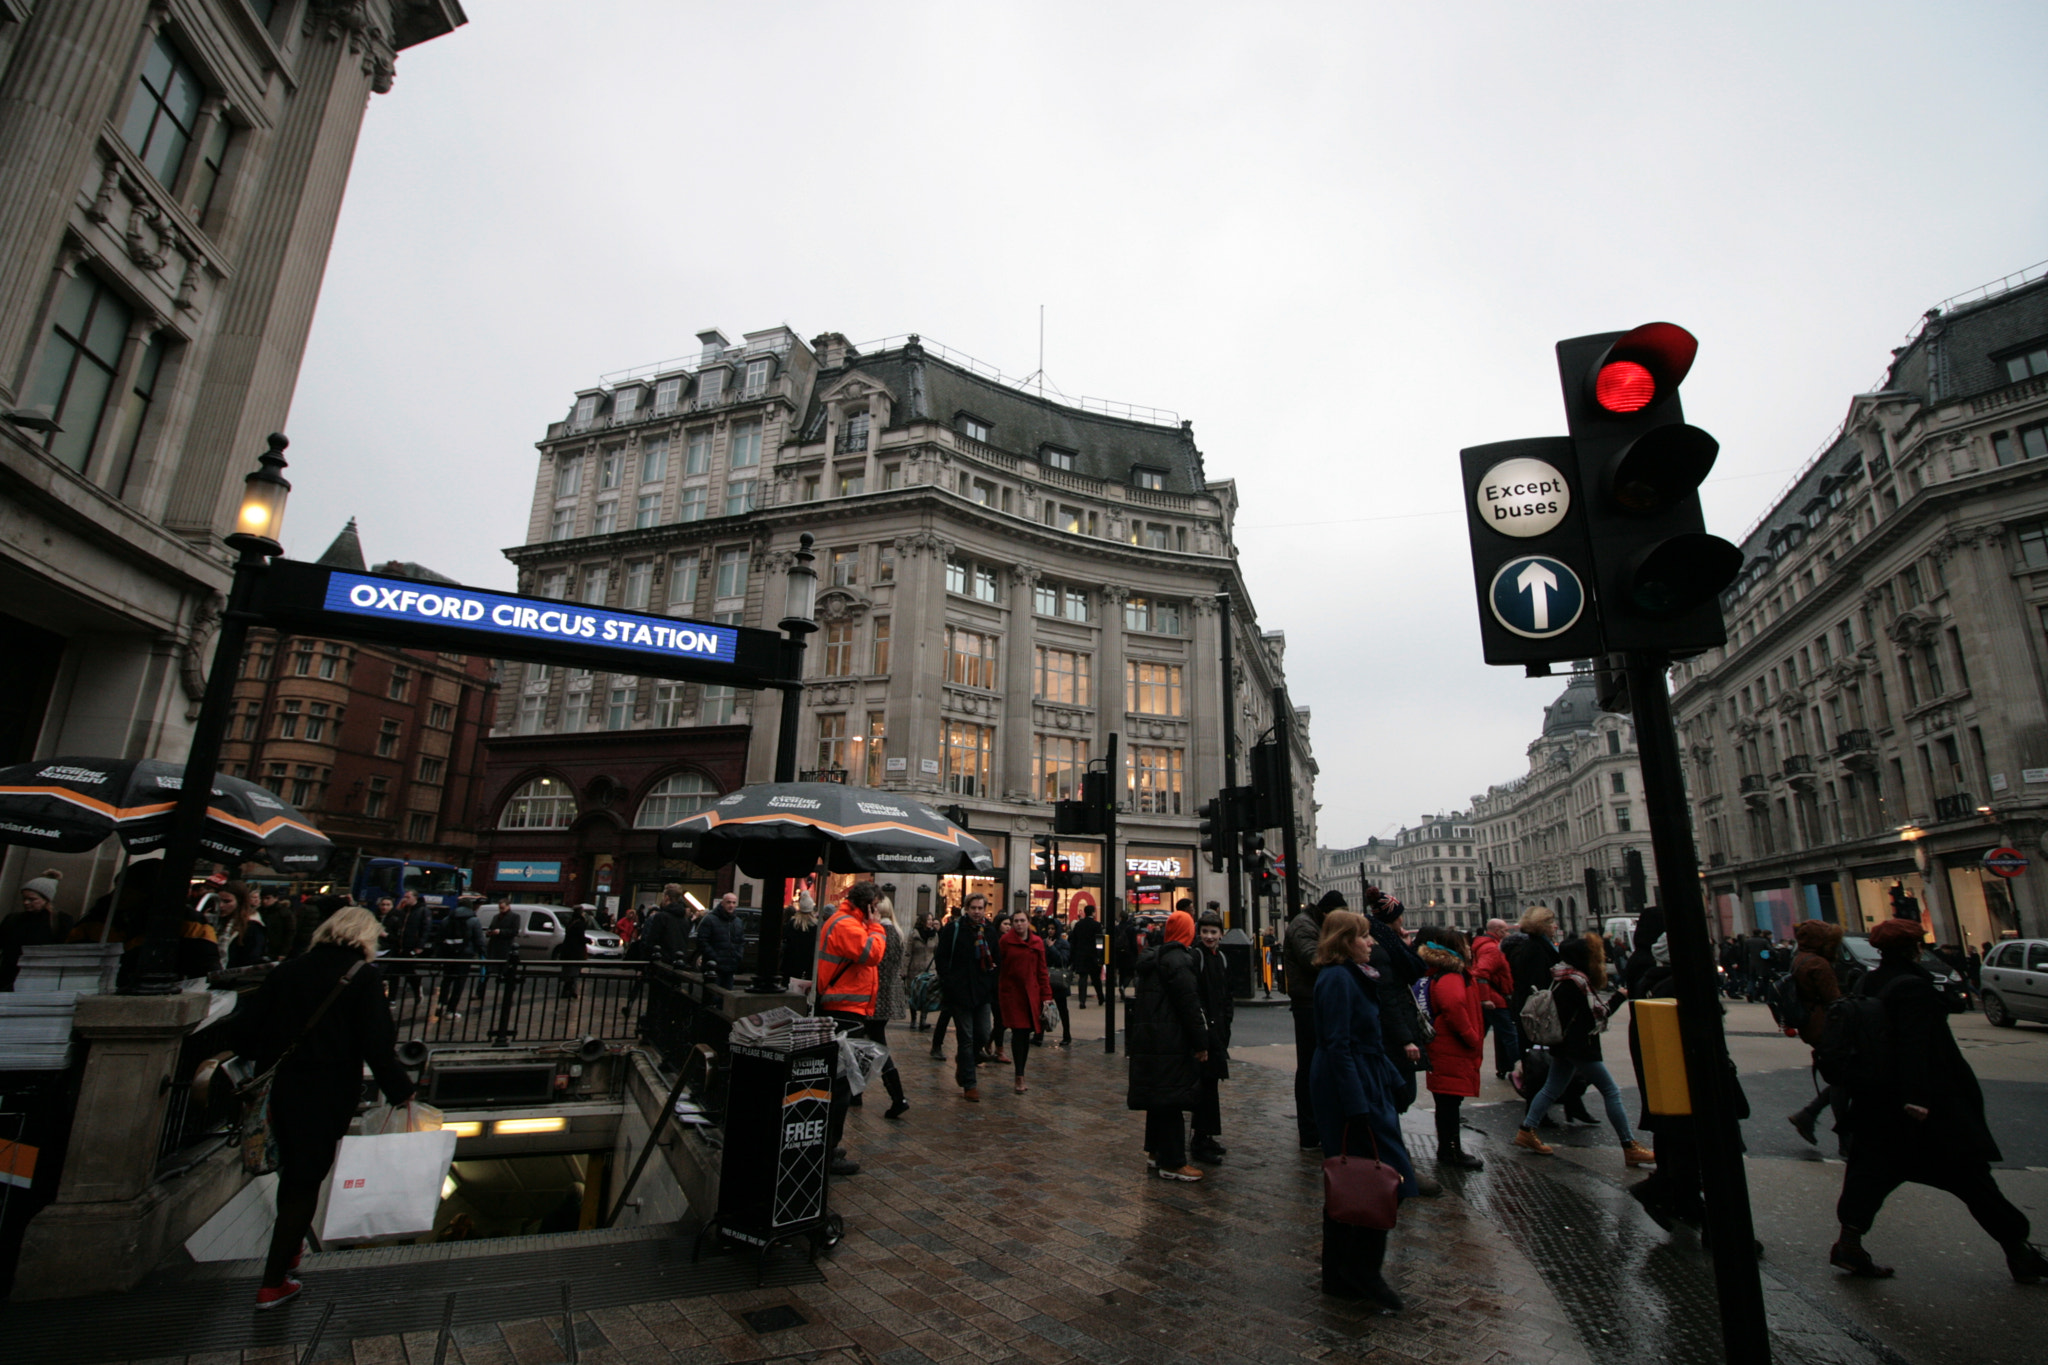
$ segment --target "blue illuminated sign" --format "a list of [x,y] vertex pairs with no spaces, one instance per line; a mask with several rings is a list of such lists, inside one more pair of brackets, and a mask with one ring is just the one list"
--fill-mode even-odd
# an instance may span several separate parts
[[561,880],[561,861],[530,861],[516,862],[502,859],[497,865],[496,880],[501,883],[555,883]]
[[391,621],[450,624],[505,637],[599,645],[653,656],[731,663],[736,659],[738,631],[734,628],[494,593],[453,585],[400,582],[337,571],[331,574],[323,603],[326,610]]

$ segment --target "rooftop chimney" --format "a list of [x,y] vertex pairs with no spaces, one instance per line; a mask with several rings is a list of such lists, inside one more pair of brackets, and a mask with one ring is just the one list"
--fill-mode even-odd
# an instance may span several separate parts
[[702,347],[699,364],[709,363],[720,358],[729,344],[727,338],[718,330],[714,328],[696,333]]

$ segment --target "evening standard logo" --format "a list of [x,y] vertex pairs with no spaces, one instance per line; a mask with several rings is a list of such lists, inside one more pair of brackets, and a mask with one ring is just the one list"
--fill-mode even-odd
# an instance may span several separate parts
[[40,769],[35,776],[42,778],[88,784],[103,784],[109,780],[110,774],[79,767],[58,765]]
[[769,809],[822,810],[822,801],[798,796],[781,795],[771,798],[766,804]]
[[745,793],[735,793],[722,799],[716,804],[720,806],[728,806],[738,804],[747,799]]
[[581,641],[642,652],[730,661],[736,656],[736,630],[600,610],[579,609],[524,598],[460,588],[412,587],[336,572],[330,576],[325,602],[326,609],[391,619],[445,622],[494,634]]
[[935,863],[935,857],[928,853],[885,851],[878,851],[871,856],[878,863],[888,863],[894,865],[929,866]]
[[62,832],[55,829],[34,826],[11,822],[0,822],[0,831],[48,839],[57,839],[63,837]]
[[869,815],[908,818],[908,813],[899,807],[880,803],[865,801],[857,801],[856,806],[861,813]]

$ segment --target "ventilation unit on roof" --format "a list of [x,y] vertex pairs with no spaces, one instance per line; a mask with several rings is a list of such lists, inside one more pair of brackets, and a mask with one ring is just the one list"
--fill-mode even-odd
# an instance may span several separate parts
[[716,329],[707,329],[696,334],[701,345],[700,364],[712,362],[719,359],[729,344],[725,336]]

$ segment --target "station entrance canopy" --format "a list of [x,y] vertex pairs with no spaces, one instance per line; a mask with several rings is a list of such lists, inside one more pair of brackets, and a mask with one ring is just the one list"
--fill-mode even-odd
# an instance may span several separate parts
[[298,634],[371,641],[414,648],[755,689],[799,687],[790,641],[770,630],[711,623],[340,569],[278,558],[265,567],[249,615],[263,625]]

